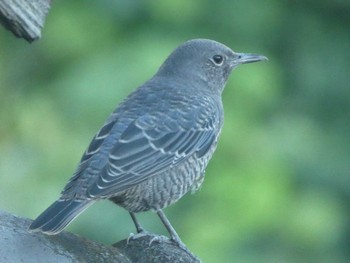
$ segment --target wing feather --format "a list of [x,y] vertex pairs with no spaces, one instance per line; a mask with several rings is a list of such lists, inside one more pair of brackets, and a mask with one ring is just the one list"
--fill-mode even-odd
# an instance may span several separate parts
[[220,128],[219,117],[214,110],[213,114],[208,114],[208,112],[197,113],[182,119],[186,123],[181,123],[171,118],[163,117],[162,121],[158,122],[147,116],[142,119],[137,119],[130,123],[114,145],[109,154],[108,164],[103,169],[99,177],[93,185],[88,189],[90,197],[103,197],[111,195],[119,191],[122,191],[170,168],[179,165],[190,156],[194,154],[200,157],[207,153],[216,139]]

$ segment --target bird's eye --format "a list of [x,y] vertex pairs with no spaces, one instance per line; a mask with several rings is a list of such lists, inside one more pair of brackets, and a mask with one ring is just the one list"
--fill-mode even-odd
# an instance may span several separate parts
[[223,56],[219,55],[214,55],[212,59],[213,59],[214,63],[217,65],[222,65],[222,64],[224,60]]

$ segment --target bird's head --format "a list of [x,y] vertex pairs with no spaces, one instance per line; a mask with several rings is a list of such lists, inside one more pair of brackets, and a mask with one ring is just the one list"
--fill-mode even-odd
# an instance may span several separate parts
[[185,42],[173,51],[160,68],[157,75],[167,76],[177,78],[184,81],[195,84],[197,83],[201,84],[206,83],[210,89],[221,92],[223,89],[230,74],[234,68],[241,64],[256,62],[268,59],[265,56],[253,54],[237,53],[221,43],[212,40],[204,39],[195,39]]

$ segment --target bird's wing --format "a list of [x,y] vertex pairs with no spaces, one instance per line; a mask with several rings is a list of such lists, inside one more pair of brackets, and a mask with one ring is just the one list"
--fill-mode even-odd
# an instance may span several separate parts
[[105,197],[126,189],[143,181],[161,172],[181,164],[185,159],[194,154],[199,158],[206,154],[216,140],[220,126],[217,111],[209,109],[199,110],[194,114],[186,114],[186,118],[178,118],[174,115],[181,114],[178,112],[172,116],[166,115],[158,117],[145,115],[137,119],[130,123],[125,131],[121,135],[110,152],[108,163],[104,168],[98,178],[88,190],[88,194],[92,197]]
[[61,194],[67,194],[70,190],[74,190],[79,180],[83,184],[86,179],[83,175],[85,170],[89,166],[89,162],[95,154],[99,152],[101,149],[102,144],[107,137],[109,136],[112,129],[117,121],[117,114],[113,113],[94,137],[91,142],[87,149],[84,153],[76,170],[74,174],[64,188]]

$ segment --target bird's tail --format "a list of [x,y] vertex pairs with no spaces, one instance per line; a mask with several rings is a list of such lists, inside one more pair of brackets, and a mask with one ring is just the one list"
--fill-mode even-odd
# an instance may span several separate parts
[[55,202],[40,215],[35,219],[29,227],[29,231],[34,232],[40,231],[46,234],[53,235],[60,233],[68,224],[87,208],[94,202],[91,200],[58,200]]

